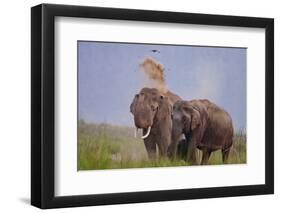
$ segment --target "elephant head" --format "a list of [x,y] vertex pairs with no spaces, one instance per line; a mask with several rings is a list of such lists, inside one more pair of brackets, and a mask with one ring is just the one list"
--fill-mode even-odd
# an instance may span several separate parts
[[[171,121],[171,107],[168,98],[163,96],[156,88],[144,88],[137,94],[136,94],[130,106],[130,110],[134,117],[134,121],[136,129],[143,129],[143,134],[142,139],[149,137],[151,130],[157,125],[161,125],[161,121],[167,120],[167,119]],[[155,131],[161,131],[161,128],[159,129]]]
[[[206,107],[198,101],[194,100],[192,101],[178,101],[173,105],[172,118],[173,123],[172,134],[172,142],[169,148],[168,153],[169,157],[175,157],[177,150],[178,142],[179,137],[184,134],[189,144],[193,147],[187,149],[192,153],[196,147],[196,140],[201,137],[202,137],[204,132],[208,117],[208,113]],[[191,156],[193,162],[195,156]],[[194,141],[189,141],[192,139]]]

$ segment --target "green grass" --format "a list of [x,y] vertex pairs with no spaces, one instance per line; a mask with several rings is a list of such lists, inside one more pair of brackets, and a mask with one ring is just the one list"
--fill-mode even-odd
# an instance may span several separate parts
[[[142,139],[138,139],[134,138],[134,128],[117,126],[106,124],[87,124],[81,120],[79,123],[78,158],[78,170],[112,169],[129,168],[159,167],[180,166],[187,166],[191,164],[182,160],[174,160],[172,161],[166,158],[160,159],[153,161],[149,160]],[[229,159],[229,163],[236,164],[246,163],[246,135],[241,131],[234,136],[234,145],[230,153]],[[222,158],[220,150],[212,153],[208,164],[222,164]],[[201,153],[198,149],[198,157],[201,157]]]

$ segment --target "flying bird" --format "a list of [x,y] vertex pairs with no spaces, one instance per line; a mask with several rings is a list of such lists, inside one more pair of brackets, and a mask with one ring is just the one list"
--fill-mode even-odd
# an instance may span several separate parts
[[160,51],[156,49],[150,50],[154,53],[160,53]]

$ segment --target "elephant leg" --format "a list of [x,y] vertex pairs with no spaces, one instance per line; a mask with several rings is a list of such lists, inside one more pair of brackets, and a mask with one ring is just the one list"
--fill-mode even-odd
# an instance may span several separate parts
[[187,160],[188,144],[186,140],[187,139],[182,139],[182,140],[178,142],[178,144],[176,152],[177,153],[176,156],[181,160],[185,160],[185,161]]
[[144,142],[148,155],[149,159],[151,160],[155,160],[156,158],[156,143],[149,140],[145,140]]
[[193,165],[197,165],[198,163],[197,161],[196,148],[197,150],[196,146],[196,142],[195,140],[191,140],[189,144],[188,142],[187,153],[187,162],[191,162]]
[[208,164],[208,163],[211,153],[212,152],[207,149],[203,149],[203,153],[201,163],[201,165],[205,165]]
[[197,156],[197,152],[196,147],[194,150],[193,148],[190,152],[188,149],[187,158],[187,162],[191,162],[192,165],[198,165]]
[[230,151],[230,149],[226,149],[228,150],[222,150],[222,159],[224,164],[227,164],[228,163],[228,159]]
[[159,157],[167,157],[168,149],[169,140],[168,142],[167,139],[164,138],[164,139],[159,140],[158,144],[157,142],[158,148]]
[[167,147],[163,146],[165,145],[159,145],[158,143],[159,156],[161,157],[165,157],[167,154]]

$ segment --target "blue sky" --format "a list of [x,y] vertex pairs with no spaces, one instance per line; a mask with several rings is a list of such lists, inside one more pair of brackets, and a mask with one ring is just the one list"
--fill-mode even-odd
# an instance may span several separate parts
[[[139,69],[139,64],[145,57],[152,57],[164,65],[167,84],[170,90],[186,100],[202,98],[206,98],[214,102],[228,111],[232,118],[236,130],[246,127],[246,56],[247,50],[244,48],[231,48],[188,46],[139,44],[116,43],[94,42],[78,41],[78,53],[79,109],[79,119],[83,119],[88,122],[105,122],[119,125],[134,126],[133,118],[129,110],[130,104],[134,96],[143,86],[143,77]],[[153,48],[160,51],[156,53],[152,52]]]

